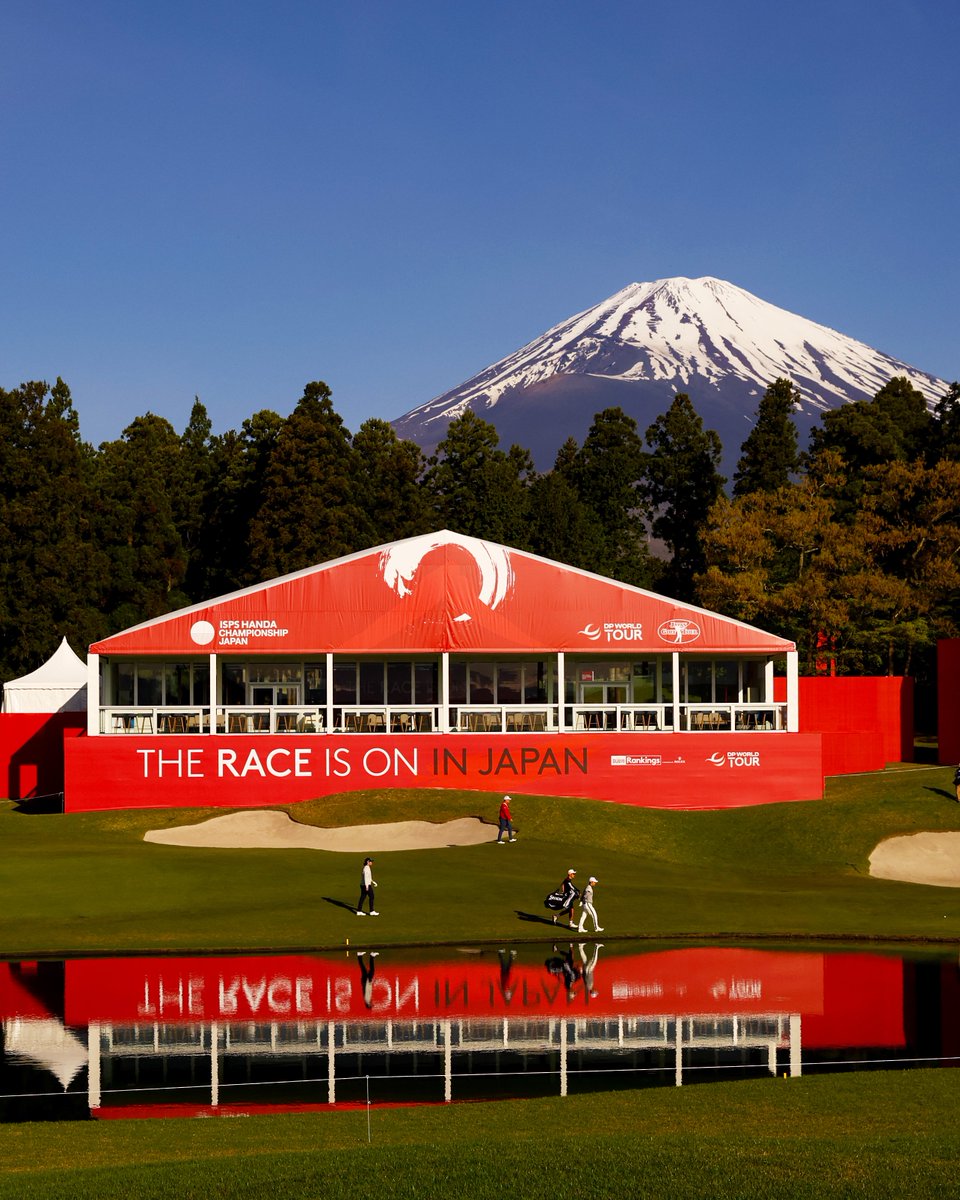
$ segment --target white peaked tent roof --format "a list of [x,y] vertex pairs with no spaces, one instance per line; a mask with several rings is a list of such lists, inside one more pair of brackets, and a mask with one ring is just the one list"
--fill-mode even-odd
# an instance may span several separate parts
[[45,713],[86,710],[87,667],[85,662],[73,651],[64,637],[56,651],[41,667],[22,677],[6,682],[3,686],[2,711],[8,713]]

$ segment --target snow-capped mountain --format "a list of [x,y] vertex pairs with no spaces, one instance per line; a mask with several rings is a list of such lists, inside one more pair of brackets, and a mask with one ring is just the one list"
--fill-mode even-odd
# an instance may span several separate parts
[[760,396],[777,377],[791,378],[803,398],[796,416],[802,446],[820,413],[843,403],[871,397],[894,376],[905,376],[932,402],[946,391],[949,384],[849,337],[773,305],[726,281],[708,277],[697,279],[677,278],[630,285],[606,300],[565,321],[462,384],[393,421],[397,433],[431,451],[442,438],[450,421],[469,407],[497,427],[504,448],[514,442],[531,449],[540,469],[549,469],[559,446],[571,435],[581,443],[597,410],[618,405],[636,419],[641,436],[679,390],[689,393],[706,426],[719,432],[724,448],[724,465],[730,475],[755,417]]

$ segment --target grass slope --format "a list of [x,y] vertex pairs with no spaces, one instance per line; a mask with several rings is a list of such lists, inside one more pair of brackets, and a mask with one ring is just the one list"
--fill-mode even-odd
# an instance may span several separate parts
[[952,1117],[960,1101],[960,1073],[944,1070],[811,1077],[788,1081],[778,1079],[592,1096],[429,1108],[373,1110],[368,1128],[366,1111],[225,1120],[63,1124],[4,1127],[0,1198],[95,1200],[217,1200],[228,1197],[345,1200],[391,1200],[395,1197],[555,1200],[556,1196],[711,1198],[716,1200],[788,1197],[938,1197],[956,1194],[960,1136]]
[[[761,935],[951,939],[960,935],[960,891],[870,879],[867,857],[884,837],[923,830],[960,829],[948,768],[917,768],[830,781],[825,801],[686,813],[515,794],[513,808],[521,840],[516,845],[379,853],[375,863],[381,919],[358,921],[353,913],[362,856],[308,851],[184,849],[143,843],[145,830],[202,820],[214,813],[177,810],[34,816],[0,801],[0,843],[4,848],[0,893],[0,953],[27,955],[75,951],[308,948],[371,944],[516,941],[550,937],[541,898],[571,866],[598,876],[597,905],[609,939],[616,936]],[[498,797],[455,791],[381,792],[346,795],[289,808],[295,820],[325,826],[481,815],[493,821]]]

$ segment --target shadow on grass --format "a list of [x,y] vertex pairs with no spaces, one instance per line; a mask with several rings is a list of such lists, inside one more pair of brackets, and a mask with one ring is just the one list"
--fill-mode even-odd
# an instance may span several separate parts
[[925,790],[929,791],[936,795],[945,797],[953,802],[957,802],[956,794],[946,789],[930,786],[925,786]]
[[14,803],[14,811],[18,813],[33,814],[62,814],[64,810],[64,794],[60,792],[51,794],[20,799]]
[[552,928],[564,929],[569,927],[566,922],[561,923],[555,922],[553,918],[544,917],[537,914],[532,914],[519,910],[514,910],[519,920],[531,923],[538,923],[546,925]]
[[347,902],[331,897],[321,897],[325,902],[333,906],[341,908],[349,912],[354,913],[357,911],[356,906]]

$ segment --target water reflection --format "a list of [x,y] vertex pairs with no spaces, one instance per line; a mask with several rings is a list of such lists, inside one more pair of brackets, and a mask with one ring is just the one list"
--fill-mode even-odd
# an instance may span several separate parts
[[282,957],[81,959],[55,963],[0,963],[0,1118],[10,1120],[303,1110],[366,1103],[434,1103],[507,1096],[531,1096],[761,1074],[798,1076],[803,1070],[953,1061],[958,1050],[960,983],[956,964],[867,954],[816,954],[716,947],[658,951],[562,941],[554,946],[425,955],[393,951]]

